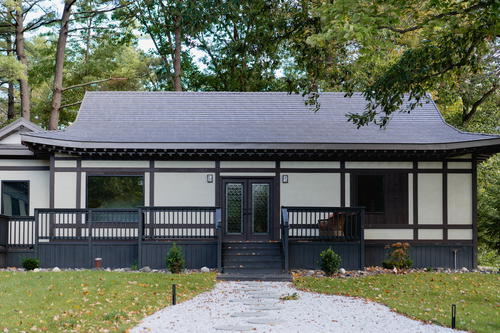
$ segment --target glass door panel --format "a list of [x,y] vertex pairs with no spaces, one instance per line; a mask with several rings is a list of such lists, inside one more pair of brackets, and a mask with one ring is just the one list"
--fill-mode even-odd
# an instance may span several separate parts
[[227,183],[225,190],[225,197],[226,208],[225,206],[226,214],[225,213],[226,220],[226,233],[231,234],[241,234],[243,230],[243,193],[244,187],[242,183]]
[[253,183],[252,186],[252,229],[253,233],[267,233],[269,230],[269,184],[265,184]]

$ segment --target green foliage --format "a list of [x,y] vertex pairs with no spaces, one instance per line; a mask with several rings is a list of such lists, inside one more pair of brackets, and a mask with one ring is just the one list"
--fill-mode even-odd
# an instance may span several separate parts
[[486,244],[483,243],[478,246],[478,265],[482,266],[493,267],[500,269],[500,254],[497,249],[493,249]]
[[291,300],[298,300],[299,298],[298,294],[295,291],[294,293],[285,295],[280,297],[280,300],[284,301]]
[[385,268],[391,269],[393,268],[402,269],[406,269],[411,268],[413,262],[410,258],[409,254],[410,244],[405,242],[397,242],[399,243],[394,243],[385,247],[386,249],[390,249],[389,255],[387,260],[383,261],[382,265]]
[[167,267],[171,273],[181,273],[185,266],[185,262],[183,253],[180,247],[179,247],[174,243],[172,247],[170,249],[167,255],[166,261]]
[[500,253],[500,154],[497,154],[481,164],[478,170],[478,235],[480,243],[484,244]]
[[334,88],[338,85],[348,91],[363,91],[364,96],[369,100],[366,111],[360,114],[352,114],[349,119],[359,126],[374,122],[382,126],[386,125],[390,115],[401,107],[406,111],[410,111],[425,100],[427,92],[439,90],[454,83],[451,77],[464,73],[476,73],[484,70],[483,66],[484,58],[496,53],[494,43],[497,33],[499,2],[492,0],[488,1],[478,0],[459,2],[451,0],[438,1],[428,0],[421,1],[363,0],[339,0],[330,2],[321,2],[312,10],[321,21],[320,30],[308,37],[308,43],[330,55],[331,63],[317,74],[324,79],[332,79],[330,67],[343,74],[334,82],[326,82],[322,89]]
[[341,263],[341,257],[330,248],[328,248],[320,253],[320,268],[324,271],[327,276],[331,276],[339,270]]
[[14,56],[10,56],[0,55],[0,80],[12,81],[24,78],[26,78],[25,71],[25,66],[17,60]]
[[28,271],[33,270],[40,267],[40,263],[39,259],[35,258],[27,258],[22,261],[22,267]]
[[423,273],[411,273],[409,274],[383,274],[356,278],[336,279],[304,277],[294,280],[294,284],[300,289],[319,293],[345,295],[353,297],[361,297],[384,304],[395,311],[420,320],[447,326],[451,324],[450,316],[451,304],[457,304],[457,329],[480,333],[497,332],[500,325],[500,319],[498,315],[498,305],[500,301],[498,290],[500,283],[500,274],[492,274],[471,273],[463,274]]

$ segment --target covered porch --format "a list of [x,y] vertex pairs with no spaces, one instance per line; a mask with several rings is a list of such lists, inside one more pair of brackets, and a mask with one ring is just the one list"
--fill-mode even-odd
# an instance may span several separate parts
[[[296,268],[317,268],[320,252],[330,246],[341,255],[344,267],[356,269],[364,267],[363,209],[340,207],[281,207],[280,235],[272,240],[235,240],[227,235],[228,222],[222,209],[217,207],[141,207],[134,209],[35,209],[35,216],[21,217],[4,217],[0,223],[0,248],[3,258],[0,262],[1,266],[19,266],[23,258],[38,257],[42,267],[79,268],[94,268],[96,258],[102,258],[104,267],[119,268],[138,267],[165,268],[165,258],[173,242],[181,247],[184,253],[187,268],[198,269],[204,266],[224,271],[225,266],[246,270],[252,270],[252,264],[266,259],[257,251],[240,251],[241,247],[257,246],[259,251],[269,252],[272,248],[276,249],[276,259],[281,272]],[[230,247],[238,248],[234,251],[226,251]]]

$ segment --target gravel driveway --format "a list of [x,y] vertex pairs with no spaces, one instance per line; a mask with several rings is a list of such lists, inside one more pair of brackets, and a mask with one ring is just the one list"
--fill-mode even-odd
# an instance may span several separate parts
[[[202,294],[189,301],[173,306],[168,307],[146,318],[130,332],[188,332],[192,333],[205,332],[284,332],[288,333],[297,332],[399,332],[459,332],[445,327],[424,324],[393,312],[388,308],[379,304],[349,297],[326,295],[297,291],[290,283],[280,282],[219,282],[213,290]],[[279,296],[292,294],[297,292],[298,300],[279,301]]]

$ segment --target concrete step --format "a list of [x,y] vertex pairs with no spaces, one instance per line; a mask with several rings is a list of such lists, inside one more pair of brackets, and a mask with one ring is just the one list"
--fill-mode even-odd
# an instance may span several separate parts
[[281,263],[282,261],[282,257],[280,252],[279,254],[267,255],[262,254],[258,255],[242,254],[234,255],[236,254],[228,255],[224,255],[223,257],[223,261],[225,264],[232,263],[237,263],[242,262],[240,263],[251,262],[277,262]]
[[226,272],[217,275],[217,280],[228,281],[283,281],[285,282],[292,281],[292,278],[290,274],[277,272],[263,273],[265,272],[259,273],[254,273],[249,272],[247,273],[238,272],[234,273]]

